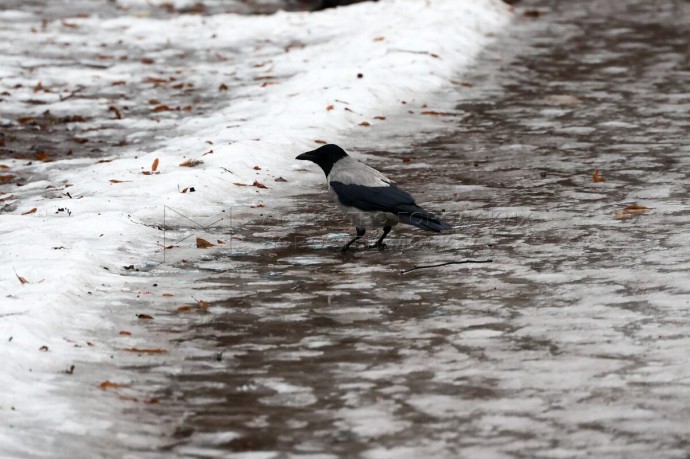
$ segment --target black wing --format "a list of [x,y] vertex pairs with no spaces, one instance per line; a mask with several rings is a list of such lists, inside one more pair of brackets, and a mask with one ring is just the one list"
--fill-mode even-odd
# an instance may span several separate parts
[[417,206],[413,197],[393,184],[386,187],[371,187],[353,184],[346,184],[331,180],[330,185],[343,205],[354,207],[363,211],[386,212],[396,215],[402,222],[413,225],[425,230],[438,232],[451,229],[451,226],[434,215]]
[[379,187],[371,187],[353,184],[346,184],[331,180],[330,185],[343,205],[351,206],[364,211],[378,211],[394,213],[394,214],[411,210],[410,207],[416,207],[414,199],[410,194],[404,191],[393,184],[389,186]]

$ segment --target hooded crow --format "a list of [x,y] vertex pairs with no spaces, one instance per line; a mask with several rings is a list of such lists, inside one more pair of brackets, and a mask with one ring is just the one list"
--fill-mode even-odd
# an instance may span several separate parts
[[352,244],[365,235],[366,229],[375,228],[383,228],[383,234],[371,248],[383,249],[387,246],[382,242],[395,224],[401,222],[413,225],[424,230],[438,232],[450,229],[450,225],[418,206],[412,196],[378,171],[352,158],[341,148],[333,144],[329,144],[300,155],[295,159],[312,161],[322,168],[326,176],[329,193],[338,206],[343,210],[356,229],[356,236],[341,249],[344,253]]

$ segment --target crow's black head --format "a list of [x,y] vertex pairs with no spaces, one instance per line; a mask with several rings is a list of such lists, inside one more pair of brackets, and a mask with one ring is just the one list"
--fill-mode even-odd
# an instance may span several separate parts
[[304,153],[295,158],[299,160],[308,160],[313,162],[320,166],[326,175],[328,176],[334,164],[341,159],[348,156],[344,150],[338,146],[333,144],[327,144],[315,150]]

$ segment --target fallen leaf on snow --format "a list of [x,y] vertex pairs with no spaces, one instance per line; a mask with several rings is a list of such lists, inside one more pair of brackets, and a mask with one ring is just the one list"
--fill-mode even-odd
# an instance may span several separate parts
[[375,116],[374,119],[379,120],[384,120],[387,118],[384,116]]
[[48,346],[44,345],[39,348],[39,351],[46,352],[49,350]]
[[132,181],[126,181],[114,179],[110,179],[109,182],[114,184],[130,182]]
[[326,108],[327,111],[332,111],[334,108],[334,106],[332,105],[328,105]]
[[599,169],[595,169],[594,174],[593,172],[592,178],[593,182],[598,183],[602,182],[606,182],[606,179],[602,176],[600,174]]
[[35,213],[37,210],[37,208],[33,208],[30,210],[22,213],[21,215],[27,215]]
[[188,159],[179,164],[179,166],[184,167],[194,167],[199,165],[203,163],[203,161],[195,159]]
[[364,127],[370,126],[370,123],[366,121],[364,121],[358,124],[361,126],[366,126]]
[[119,120],[120,119],[122,118],[120,111],[115,107],[114,106],[110,106],[108,109],[108,111],[110,111],[114,113],[115,114],[115,118]]
[[155,172],[156,171],[159,164],[159,160],[157,157],[153,162],[151,168],[151,170]]
[[631,218],[635,216],[641,215],[647,212],[647,211],[651,209],[645,206],[637,205],[630,205],[620,211],[616,212],[615,217],[619,219],[624,219]]
[[287,180],[281,177],[279,177],[275,179],[275,182],[287,182]]
[[9,169],[9,166],[2,164],[0,164],[0,169]]
[[132,334],[131,332],[122,330],[122,331],[119,332],[119,335],[127,336],[131,336]]
[[175,296],[173,294],[165,293],[161,295],[164,297],[171,297]]
[[159,348],[144,349],[138,348],[125,348],[124,351],[129,352],[137,353],[150,354],[156,354],[165,353],[168,351],[167,350]]
[[378,36],[373,39],[374,42],[379,42],[385,40],[385,37],[381,36]]
[[181,312],[189,312],[194,310],[197,308],[194,306],[184,305],[176,308],[176,311]]
[[237,186],[248,186],[248,185],[243,183],[237,182],[232,183]]
[[127,388],[131,387],[131,384],[114,383],[108,380],[107,380],[100,383],[99,387],[104,390],[108,389]]
[[146,314],[137,314],[137,318],[141,320],[153,320],[153,316]]
[[421,115],[438,116],[451,116],[455,114],[449,112],[429,111],[423,111],[422,110]]
[[320,144],[327,144],[327,142],[323,140],[319,139],[314,140],[315,143]]
[[151,110],[153,112],[173,111],[176,110],[176,109],[165,104],[160,104],[162,105],[158,105]]
[[14,179],[15,176],[11,174],[7,174],[3,175],[0,175],[0,183],[3,183],[8,182]]
[[215,245],[202,238],[197,237],[196,240],[196,247],[199,248],[207,248],[212,247]]
[[254,181],[252,185],[252,186],[263,189],[267,189],[268,187],[261,183],[257,181]]
[[19,275],[15,272],[15,274],[18,279],[22,285],[29,283],[30,283],[27,279]]

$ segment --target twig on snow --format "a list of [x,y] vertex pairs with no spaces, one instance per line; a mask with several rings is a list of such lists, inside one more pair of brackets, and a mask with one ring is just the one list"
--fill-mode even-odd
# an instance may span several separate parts
[[490,263],[494,260],[490,259],[485,260],[470,260],[450,261],[432,265],[419,265],[407,270],[401,270],[399,274],[405,274],[415,270],[439,267],[456,264],[463,264],[476,263],[474,264],[483,263]]

